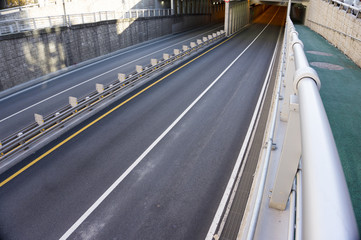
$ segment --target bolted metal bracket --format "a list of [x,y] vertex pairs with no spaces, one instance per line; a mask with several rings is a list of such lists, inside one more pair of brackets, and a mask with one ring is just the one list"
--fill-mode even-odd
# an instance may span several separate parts
[[309,67],[305,67],[297,70],[296,70],[294,78],[293,86],[295,93],[299,94],[298,93],[298,85],[300,81],[304,78],[310,78],[314,80],[319,90],[320,90],[321,86],[321,82],[316,71],[313,68]]

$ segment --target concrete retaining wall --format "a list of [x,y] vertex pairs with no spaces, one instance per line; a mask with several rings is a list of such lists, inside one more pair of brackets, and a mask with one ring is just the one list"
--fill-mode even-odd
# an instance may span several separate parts
[[69,28],[64,27],[60,28],[47,29],[4,36],[0,36],[0,91],[10,88],[14,86],[59,70],[72,65],[136,44],[162,36],[173,33],[208,24],[212,21],[210,15],[185,15],[179,16],[159,17],[105,21],[91,24],[76,25]]
[[340,8],[320,0],[311,0],[306,15],[305,25],[321,35],[351,58],[357,65],[361,67],[361,19],[354,16],[354,15],[346,13],[346,11],[338,9]]

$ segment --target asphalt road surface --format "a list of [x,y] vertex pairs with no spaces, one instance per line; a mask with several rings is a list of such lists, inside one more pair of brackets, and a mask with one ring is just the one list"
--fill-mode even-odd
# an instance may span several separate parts
[[[257,102],[275,46],[280,29],[276,7],[272,7],[265,17],[268,21],[254,24],[175,72],[106,116],[98,120],[105,113],[133,96],[136,92],[130,94],[28,158],[21,163],[0,176],[1,182],[35,159],[39,160],[10,181],[0,187],[0,239],[129,239],[204,239],[209,229],[240,150]],[[93,71],[86,69],[76,74],[82,75]],[[274,15],[272,24],[266,25]]]
[[191,42],[213,33],[224,28],[219,25],[214,25],[179,34],[170,35],[132,47],[122,50],[113,56],[83,67],[76,69],[17,93],[4,98],[0,99],[0,140],[25,127],[34,121],[34,113],[45,115],[52,113],[68,103],[68,96],[78,97],[82,97],[91,92],[95,91],[95,83],[109,84],[118,78],[118,73],[123,73],[128,74],[135,71],[135,65],[148,65],[151,58],[161,59],[164,53],[173,53],[174,48],[181,49],[183,45],[190,45]]

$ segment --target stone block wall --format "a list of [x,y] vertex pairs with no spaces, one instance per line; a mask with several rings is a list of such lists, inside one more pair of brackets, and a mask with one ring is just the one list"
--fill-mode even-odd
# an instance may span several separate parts
[[346,12],[338,7],[321,0],[311,0],[306,15],[305,25],[321,35],[338,48],[354,61],[357,65],[361,67],[361,19],[357,18],[353,15]]
[[59,70],[72,65],[97,57],[110,53],[123,48],[149,40],[169,34],[208,24],[211,22],[210,15],[190,15],[188,16],[174,16],[115,20],[98,22],[89,24],[75,25],[70,28],[65,27],[39,30],[28,32],[4,36],[0,36],[0,91],[10,88],[14,86]]

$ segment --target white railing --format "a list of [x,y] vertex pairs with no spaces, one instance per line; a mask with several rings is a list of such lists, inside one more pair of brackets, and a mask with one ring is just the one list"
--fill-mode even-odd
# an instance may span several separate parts
[[[310,67],[297,32],[289,16],[290,7],[288,8],[280,70],[270,128],[267,139],[267,152],[263,161],[264,168],[261,173],[266,172],[271,153],[276,122],[275,118],[279,110],[278,106],[280,96],[282,79],[285,86],[284,95],[286,103],[280,112],[285,114],[283,121],[287,121],[287,127],[276,177],[270,201],[268,206],[280,210],[284,210],[290,197],[290,207],[297,214],[290,213],[291,219],[288,239],[308,239],[312,240],[325,239],[342,239],[346,240],[359,239],[359,235],[353,208],[336,146],[325,110],[319,92],[321,83],[315,70]],[[251,222],[248,230],[247,239],[253,239],[257,225],[259,211],[253,211]],[[257,193],[257,199],[263,195],[265,178],[262,173],[260,187]],[[257,200],[254,208],[259,210],[261,202]],[[303,166],[299,168],[301,157]],[[296,226],[295,233],[292,227]],[[294,182],[298,183],[296,188]]]
[[122,12],[114,11],[105,11],[90,13],[74,14],[42,17],[10,20],[0,21],[0,35],[12,34],[15,33],[32,30],[48,28],[63,26],[70,26],[80,24],[91,23],[108,20],[123,19],[133,18],[150,17],[154,17],[167,16],[171,15],[171,9],[138,9],[136,10],[131,10]]
[[342,167],[331,129],[319,92],[320,85],[319,81],[310,67],[304,52],[302,42],[298,39],[298,34],[293,25],[290,18],[288,16],[292,40],[292,48],[294,55],[296,69],[294,81],[294,87],[299,99],[299,108],[302,150],[303,197],[302,199],[303,207],[302,211],[303,215],[302,232],[303,239],[358,239],[358,231],[353,209]]
[[357,6],[353,6],[338,0],[322,0],[339,7],[339,9],[345,10],[348,13],[355,15],[357,19],[358,18],[361,17],[361,13],[360,15],[361,9],[361,4]]
[[0,15],[5,14],[13,13],[17,12],[21,12],[26,10],[30,8],[37,7],[39,7],[39,4],[37,3],[33,4],[29,4],[24,6],[14,7],[4,9],[0,10]]

